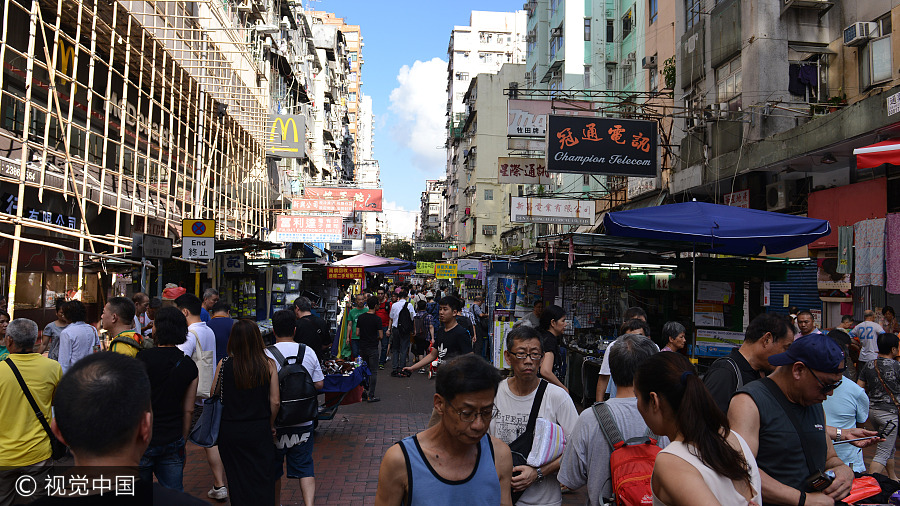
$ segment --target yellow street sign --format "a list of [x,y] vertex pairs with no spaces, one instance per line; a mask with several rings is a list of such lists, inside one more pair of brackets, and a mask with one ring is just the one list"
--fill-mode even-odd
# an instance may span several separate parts
[[184,219],[182,222],[182,237],[206,237],[210,238],[215,237],[215,220],[191,219]]

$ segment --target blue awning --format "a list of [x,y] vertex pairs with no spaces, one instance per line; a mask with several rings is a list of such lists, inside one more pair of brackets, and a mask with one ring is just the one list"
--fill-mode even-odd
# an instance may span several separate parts
[[778,213],[700,202],[686,202],[632,210],[608,213],[603,220],[607,235],[611,235],[652,239],[691,242],[710,252],[739,255],[759,255],[765,247],[766,254],[778,254],[806,245],[831,232],[829,221]]

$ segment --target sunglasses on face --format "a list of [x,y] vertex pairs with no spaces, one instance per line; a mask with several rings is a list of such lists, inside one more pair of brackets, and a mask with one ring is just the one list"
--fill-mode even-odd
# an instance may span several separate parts
[[841,379],[836,382],[829,384],[824,383],[813,371],[812,369],[807,368],[820,385],[822,394],[827,394],[831,392],[837,388],[841,384],[843,380]]

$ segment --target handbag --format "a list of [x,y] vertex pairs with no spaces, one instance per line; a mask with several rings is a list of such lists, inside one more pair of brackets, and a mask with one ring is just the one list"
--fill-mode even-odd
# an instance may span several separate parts
[[188,331],[195,336],[196,341],[196,345],[192,353],[191,358],[195,363],[198,369],[198,375],[197,398],[206,399],[210,397],[209,393],[212,386],[213,377],[215,373],[214,350],[203,351],[199,335],[193,330]]
[[67,447],[54,435],[42,411],[41,411],[17,368],[10,358],[4,361],[8,364],[16,378],[24,394],[31,406],[38,420],[49,437],[51,449],[51,459],[58,460],[66,456]]
[[562,455],[565,447],[566,441],[565,435],[561,426],[544,418],[538,417],[536,421],[534,435],[534,442],[527,458],[527,465],[534,467],[540,467],[556,459]]
[[[512,455],[513,467],[525,465],[528,465],[528,456],[531,452],[535,438],[534,435],[539,411],[543,396],[547,386],[547,381],[542,379],[536,392],[527,424],[525,432],[518,436],[509,446]],[[512,501],[514,505],[524,492],[524,490],[519,492],[512,491]]]
[[230,357],[226,357],[222,362],[216,384],[215,395],[203,400],[203,410],[197,422],[189,435],[189,440],[196,445],[207,448],[218,445],[218,441],[221,418],[224,406],[224,401],[222,381],[225,364]]

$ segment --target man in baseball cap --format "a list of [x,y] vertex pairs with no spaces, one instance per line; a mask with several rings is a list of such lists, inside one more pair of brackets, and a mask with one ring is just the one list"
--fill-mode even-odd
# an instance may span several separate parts
[[842,499],[849,494],[854,474],[836,455],[832,441],[828,436],[822,402],[842,383],[844,366],[844,355],[839,345],[824,334],[812,334],[795,340],[785,352],[770,356],[768,362],[777,368],[768,377],[749,383],[736,392],[729,405],[728,418],[732,430],[743,437],[754,454],[762,477],[762,495],[767,504],[808,504],[830,503]]

